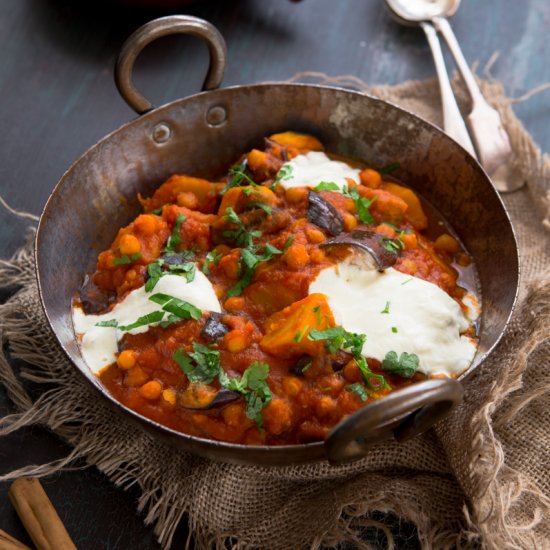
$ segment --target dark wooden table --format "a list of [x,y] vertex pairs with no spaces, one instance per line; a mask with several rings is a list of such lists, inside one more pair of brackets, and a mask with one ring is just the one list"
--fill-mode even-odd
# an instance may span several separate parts
[[[171,13],[188,13],[208,19],[220,28],[228,44],[228,63],[224,84],[231,85],[268,80],[283,80],[302,70],[321,71],[332,75],[353,74],[371,83],[395,83],[434,76],[434,69],[425,39],[419,29],[401,28],[390,20],[381,0],[304,0],[298,4],[283,0],[210,0],[173,10],[144,11],[121,8],[110,2],[65,2],[61,0],[0,1],[0,194],[15,208],[38,214],[63,171],[98,139],[135,116],[118,95],[112,77],[113,62],[123,41],[136,27],[154,17]],[[501,53],[491,72],[505,84],[509,96],[518,96],[539,83],[550,81],[550,3],[546,0],[485,0],[464,0],[452,23],[468,61],[485,64],[495,50]],[[44,483],[79,549],[145,549],[157,547],[151,529],[144,527],[135,510],[136,492],[118,490],[94,468],[62,474]],[[155,104],[161,104],[198,91],[207,65],[207,48],[189,37],[169,37],[149,46],[136,65],[136,83]],[[23,465],[48,461],[66,455],[70,449],[52,434],[37,427],[0,440],[0,475]],[[516,112],[544,151],[550,151],[550,91],[516,107]],[[4,258],[22,243],[25,225],[0,208],[0,250]],[[7,484],[0,484],[0,528],[29,543],[27,536],[7,500]],[[400,538],[402,548],[417,546],[406,527]],[[0,414],[10,410],[4,393],[0,388]],[[181,526],[175,547],[183,546],[186,526]]]

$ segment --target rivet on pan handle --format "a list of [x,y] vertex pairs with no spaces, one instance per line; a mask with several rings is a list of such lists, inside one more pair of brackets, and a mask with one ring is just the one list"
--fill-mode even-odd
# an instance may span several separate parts
[[226,45],[222,36],[216,28],[205,20],[190,16],[175,15],[156,19],[142,26],[129,37],[123,45],[118,57],[115,68],[115,81],[120,94],[128,104],[132,108],[139,114],[143,114],[153,109],[154,105],[150,102],[138,91],[133,82],[132,73],[135,60],[143,48],[160,37],[178,33],[196,36],[204,40],[208,44],[210,55],[210,65],[202,89],[207,90],[216,89],[220,84],[223,77],[226,60]]
[[403,441],[424,432],[446,415],[450,410],[462,401],[463,392],[462,385],[454,379],[433,379],[417,383],[392,393],[378,400],[358,411],[341,422],[330,432],[325,441],[326,454],[332,465],[347,462],[363,457],[371,446],[384,440],[394,438]]

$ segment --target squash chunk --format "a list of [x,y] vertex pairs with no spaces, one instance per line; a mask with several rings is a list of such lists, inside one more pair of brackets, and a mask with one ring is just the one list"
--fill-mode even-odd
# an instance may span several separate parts
[[209,214],[214,212],[217,204],[217,195],[224,185],[209,182],[209,181],[194,177],[174,175],[159,187],[151,198],[147,199],[140,199],[145,212],[150,212],[167,204],[178,204],[177,196],[184,193],[190,194],[196,197],[196,210]]
[[301,152],[316,151],[323,151],[324,149],[323,145],[314,136],[292,132],[285,132],[270,136],[270,139],[284,146],[296,148]]
[[384,182],[382,185],[382,189],[386,190],[403,200],[408,206],[404,216],[405,221],[410,222],[416,230],[421,230],[426,229],[428,225],[428,221],[417,195],[410,189],[394,183],[388,182]]
[[302,354],[315,355],[322,353],[324,341],[312,341],[307,338],[311,329],[322,330],[332,327],[336,324],[325,295],[321,294],[312,294],[294,303],[271,316],[266,322],[266,333],[260,342],[260,346],[265,352],[282,357],[289,357]]

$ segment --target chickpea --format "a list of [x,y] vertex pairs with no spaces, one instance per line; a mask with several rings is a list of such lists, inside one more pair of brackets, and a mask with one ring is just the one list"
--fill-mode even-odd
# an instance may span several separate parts
[[132,255],[140,252],[141,248],[141,244],[139,240],[133,235],[129,234],[124,234],[120,240],[119,247],[121,254],[126,255]]
[[162,391],[162,398],[166,404],[173,408],[176,404],[176,394],[174,390],[170,389],[166,389]]
[[136,352],[131,350],[124,350],[118,355],[117,360],[117,364],[120,369],[124,370],[128,370],[134,367],[136,363]]
[[245,299],[241,296],[234,296],[236,297],[231,297],[226,300],[224,304],[225,309],[228,311],[238,311],[243,309],[245,305]]
[[138,366],[134,366],[128,370],[124,382],[126,386],[140,386],[146,383],[148,379],[147,374]]
[[288,202],[292,204],[296,204],[306,200],[308,195],[308,189],[304,187],[291,187],[285,191],[285,197]]
[[139,392],[141,396],[149,400],[155,400],[159,398],[162,392],[162,387],[160,383],[155,380],[151,380],[143,385],[139,388]]
[[244,350],[248,344],[248,340],[245,334],[238,330],[233,330],[227,334],[224,338],[226,346],[229,352],[235,353]]
[[357,227],[358,223],[357,218],[353,215],[348,213],[344,215],[344,229],[349,232],[353,230]]
[[294,269],[299,269],[304,267],[308,264],[310,259],[306,246],[302,244],[296,243],[291,245],[289,249],[285,253],[283,257],[286,264],[290,267]]
[[326,238],[323,232],[315,228],[309,228],[307,229],[306,230],[306,235],[309,242],[313,244],[318,244],[325,241],[327,239]]
[[282,383],[283,389],[288,396],[293,397],[299,394],[301,390],[302,386],[301,380],[296,377],[292,376],[287,376],[289,377],[284,377]]

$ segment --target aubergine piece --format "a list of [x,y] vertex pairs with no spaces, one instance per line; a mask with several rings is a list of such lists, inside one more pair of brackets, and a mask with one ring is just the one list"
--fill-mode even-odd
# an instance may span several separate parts
[[344,228],[344,221],[342,216],[334,206],[317,193],[313,191],[309,191],[308,196],[309,205],[308,206],[307,217],[309,221],[322,228],[328,231],[331,235],[336,236],[340,234]]
[[108,311],[110,305],[115,303],[117,296],[115,292],[110,291],[99,288],[87,274],[80,290],[79,296],[83,311],[88,315],[93,314],[100,314]]
[[306,355],[301,355],[297,360],[289,369],[291,373],[297,376],[304,376],[304,370],[307,366],[312,364],[313,357]]
[[377,270],[382,271],[394,265],[399,255],[403,248],[402,242],[397,239],[392,239],[384,235],[371,231],[359,230],[355,230],[348,233],[343,234],[328,240],[320,244],[321,247],[348,246],[352,246],[369,253],[374,263]]
[[173,253],[169,254],[166,254],[159,259],[163,260],[162,269],[166,272],[165,266],[170,266],[183,264],[189,261],[190,257],[195,254],[188,254],[190,253],[184,254],[186,253]]
[[214,390],[208,386],[204,386],[201,384],[191,384],[184,393],[180,394],[179,403],[183,408],[194,410],[209,410],[222,407],[241,398],[241,394],[237,392],[223,388],[217,391],[207,391],[210,389]]
[[221,314],[215,312],[211,312],[201,332],[201,336],[206,339],[212,342],[215,342],[222,338],[230,330],[228,326],[224,324],[221,320]]

